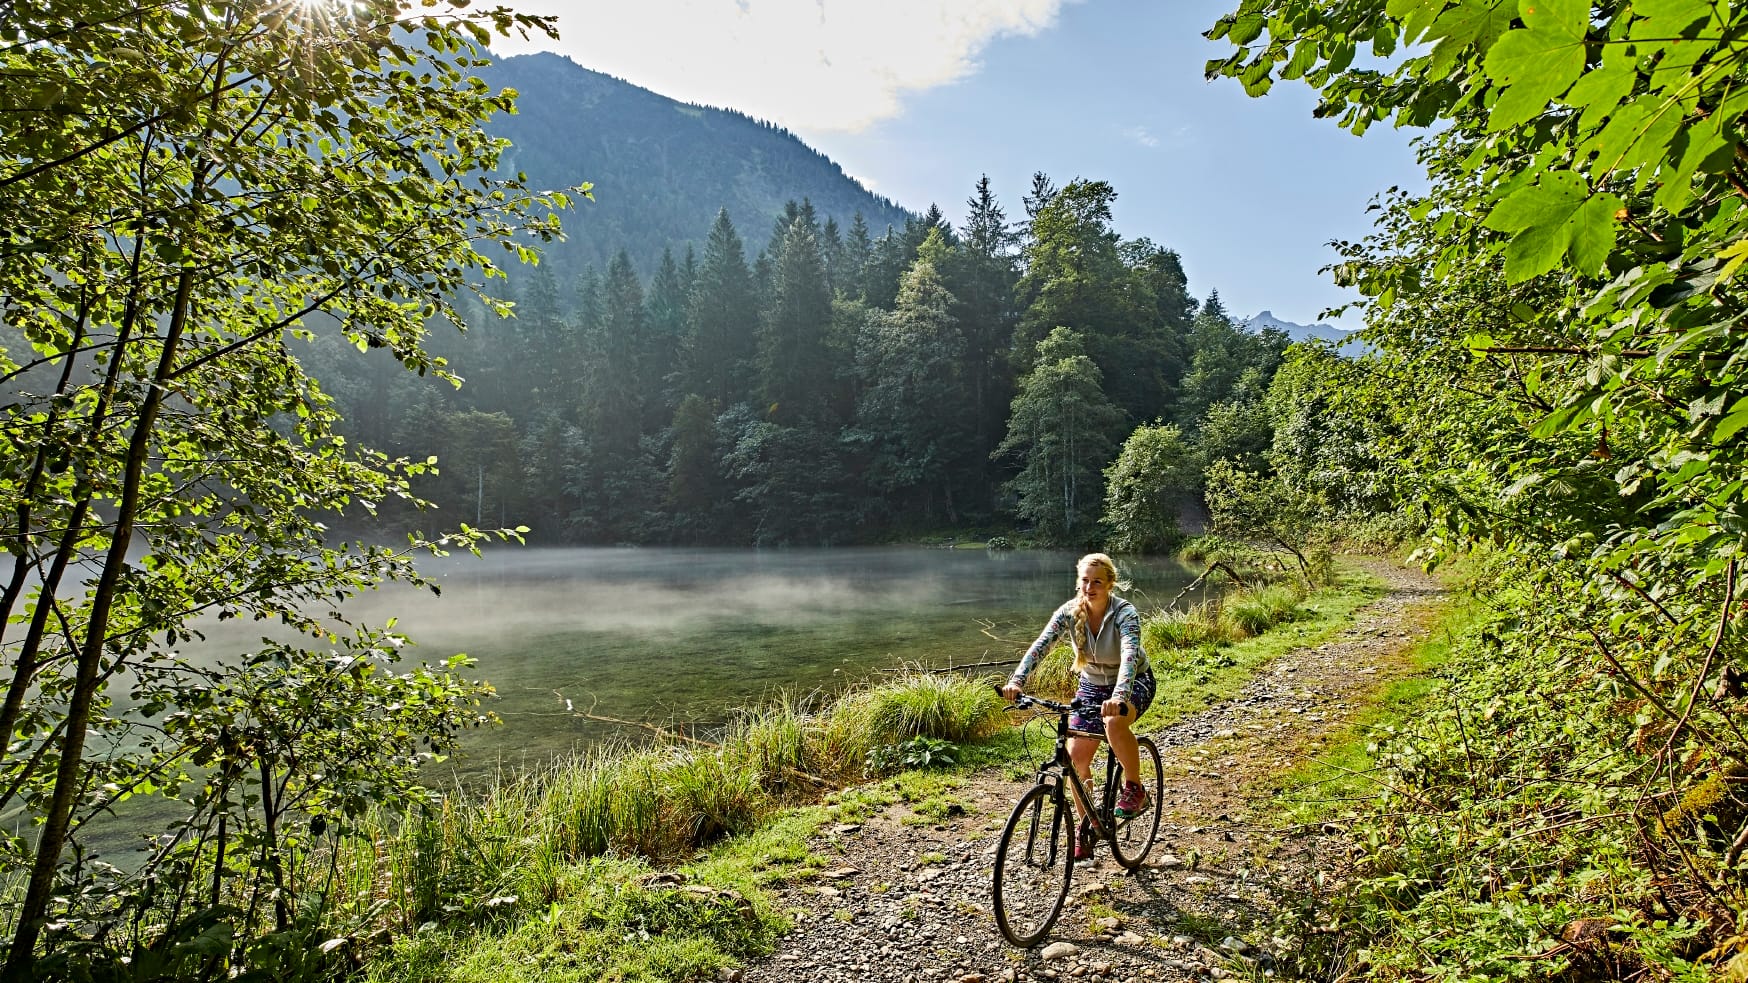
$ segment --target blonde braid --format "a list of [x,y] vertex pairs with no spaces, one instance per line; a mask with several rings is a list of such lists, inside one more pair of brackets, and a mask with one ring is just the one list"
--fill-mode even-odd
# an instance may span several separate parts
[[1078,673],[1084,670],[1091,661],[1091,652],[1086,643],[1086,617],[1084,596],[1077,595],[1075,606],[1073,611],[1071,631],[1071,641],[1075,655],[1073,670]]

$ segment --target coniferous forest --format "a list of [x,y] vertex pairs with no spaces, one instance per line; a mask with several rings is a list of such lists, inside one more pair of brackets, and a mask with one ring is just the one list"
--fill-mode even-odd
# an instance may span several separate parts
[[[1077,545],[1103,540],[1105,470],[1137,425],[1175,426],[1186,468],[1198,453],[1260,462],[1274,435],[1262,401],[1289,340],[1277,330],[1254,336],[1234,324],[1213,290],[1198,304],[1174,251],[1143,239],[1124,239],[1112,224],[1114,188],[1082,179],[1058,187],[1040,173],[1012,218],[985,178],[976,182],[957,225],[936,209],[875,233],[858,212],[842,225],[802,200],[749,237],[721,210],[696,249],[666,250],[648,276],[624,252],[563,282],[540,266],[517,271],[504,293],[511,317],[465,301],[466,335],[434,337],[431,348],[465,384],[403,373],[386,352],[361,361],[337,331],[319,333],[310,365],[340,406],[347,435],[368,446],[417,459],[440,453],[439,472],[414,487],[462,522],[529,525],[532,540],[549,543],[842,544],[938,529],[1027,529],[1043,542]],[[1193,477],[1167,493],[1189,508],[1198,487]]]

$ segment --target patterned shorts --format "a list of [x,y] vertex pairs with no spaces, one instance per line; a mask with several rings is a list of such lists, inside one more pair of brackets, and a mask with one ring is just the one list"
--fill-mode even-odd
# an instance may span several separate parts
[[[1106,731],[1100,705],[1112,695],[1115,685],[1103,685],[1092,683],[1083,675],[1071,704],[1070,727],[1076,730],[1103,735]],[[1129,718],[1132,723],[1145,713],[1154,699],[1156,684],[1154,673],[1150,669],[1136,677],[1131,689]]]

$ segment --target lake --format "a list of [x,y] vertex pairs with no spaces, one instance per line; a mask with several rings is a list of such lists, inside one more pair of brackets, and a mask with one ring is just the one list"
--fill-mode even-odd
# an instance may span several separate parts
[[[397,585],[362,595],[346,606],[350,616],[378,625],[392,616],[415,643],[404,655],[433,662],[462,651],[479,660],[474,676],[491,681],[499,695],[489,703],[504,725],[467,734],[463,771],[538,763],[624,730],[585,719],[565,708],[660,724],[720,722],[732,708],[763,702],[777,691],[834,690],[906,663],[934,667],[991,661],[1015,662],[1056,606],[1073,594],[1077,553],[907,547],[771,550],[632,548],[533,548],[494,546],[483,557],[459,556],[421,565],[442,583],[441,597]],[[1169,602],[1197,573],[1172,559],[1121,563],[1132,589],[1122,592],[1146,612]],[[251,647],[260,632],[231,622],[212,626],[206,647],[216,652]]]

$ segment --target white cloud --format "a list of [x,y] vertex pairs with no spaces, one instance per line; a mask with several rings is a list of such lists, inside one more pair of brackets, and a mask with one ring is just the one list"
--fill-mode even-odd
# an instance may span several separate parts
[[1124,135],[1129,139],[1144,147],[1151,148],[1159,146],[1160,140],[1151,134],[1145,126],[1135,126],[1124,131]]
[[795,129],[857,131],[900,112],[904,95],[956,82],[978,71],[978,55],[989,42],[1002,36],[1033,35],[1050,27],[1067,0],[619,0],[524,0],[516,5],[525,13],[557,15],[562,40],[534,45],[518,42],[494,45],[501,54],[546,48],[567,55],[587,68],[611,74],[679,100],[733,108]]

